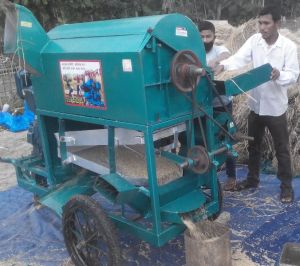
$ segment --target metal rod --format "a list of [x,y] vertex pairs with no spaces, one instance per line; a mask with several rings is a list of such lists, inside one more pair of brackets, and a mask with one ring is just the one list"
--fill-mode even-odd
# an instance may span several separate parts
[[203,68],[197,68],[193,70],[194,73],[198,75],[201,75],[203,72]]
[[218,155],[224,153],[226,151],[228,151],[228,147],[226,146],[224,146],[210,153],[211,156]]
[[[233,140],[235,140],[234,136],[225,129],[223,127],[220,123],[205,111],[200,105],[196,103],[196,107],[202,112],[203,112],[205,116],[206,116],[215,124],[227,135]],[[188,96],[184,94],[183,95],[190,101],[192,101],[189,96]]]
[[230,113],[226,104],[225,104],[222,98],[218,92],[216,88],[215,83],[213,82],[208,74],[206,74],[206,77],[209,82],[209,83],[213,89],[214,93],[216,94],[218,99],[221,103],[226,112],[229,116],[237,130],[238,130],[238,127],[233,117],[231,111]]
[[5,163],[12,163],[13,164],[14,163],[14,159],[4,157],[0,157],[0,162]]

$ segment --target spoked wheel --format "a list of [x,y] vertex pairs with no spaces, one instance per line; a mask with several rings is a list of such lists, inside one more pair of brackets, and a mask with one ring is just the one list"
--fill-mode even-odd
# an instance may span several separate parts
[[192,171],[196,172],[194,173],[202,174],[206,173],[209,170],[210,166],[210,159],[208,154],[206,150],[203,146],[199,145],[197,145],[193,147],[188,151],[188,157],[195,161],[197,161],[196,162],[192,168]]
[[73,196],[64,207],[63,212],[63,233],[66,246],[69,253],[75,265],[86,266],[94,266],[103,265],[114,266],[121,265],[121,255],[120,250],[116,236],[115,228],[105,213],[100,207],[98,203],[89,197],[83,195]]
[[[182,92],[191,92],[198,84],[200,80],[201,76],[203,70],[201,69],[202,65],[200,61],[196,55],[190,50],[182,50],[177,52],[173,58],[171,65],[171,72],[170,74],[172,82],[177,89]],[[198,74],[197,71],[201,71]]]
[[210,215],[209,220],[213,221],[217,219],[221,213],[223,208],[223,192],[221,184],[219,180],[220,179],[217,179],[218,191],[218,202],[219,208],[218,212],[217,212],[211,216]]

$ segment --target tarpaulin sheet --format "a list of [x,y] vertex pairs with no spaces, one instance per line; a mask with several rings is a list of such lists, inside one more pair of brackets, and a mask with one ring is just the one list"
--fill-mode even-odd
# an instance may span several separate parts
[[13,132],[17,132],[27,130],[34,119],[35,116],[33,112],[29,109],[28,105],[25,100],[24,103],[24,113],[22,114],[18,114],[14,115],[8,112],[0,112],[0,126],[3,126],[9,130]]
[[[224,196],[224,210],[230,212],[231,218],[229,225],[232,231],[232,250],[241,250],[248,255],[251,260],[261,265],[273,265],[279,259],[283,244],[287,242],[300,242],[300,210],[299,206],[300,190],[300,178],[293,181],[295,192],[295,203],[286,205],[279,202],[279,182],[274,175],[261,175],[261,181],[259,189],[240,192],[226,192]],[[61,230],[61,220],[49,209],[34,206],[32,202],[32,194],[19,187],[15,187],[0,193],[0,264],[15,265],[37,265],[65,265],[69,258],[65,247]],[[177,237],[161,248],[152,247],[147,243],[122,232],[119,232],[118,236],[120,240],[125,265],[185,265],[185,258],[183,236]],[[246,176],[245,166],[237,169],[238,177]],[[220,179],[223,183],[225,179],[225,173],[220,173]]]

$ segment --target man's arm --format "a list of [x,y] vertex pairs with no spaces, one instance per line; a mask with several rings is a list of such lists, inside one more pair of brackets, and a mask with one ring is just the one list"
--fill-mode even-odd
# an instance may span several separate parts
[[225,51],[223,52],[217,57],[216,61],[219,63],[223,60],[224,60],[230,57],[230,55],[231,55],[229,51]]
[[288,45],[285,50],[285,61],[283,69],[279,71],[275,67],[272,72],[274,75],[278,75],[279,74],[278,78],[276,80],[276,76],[272,77],[271,73],[271,78],[277,81],[275,82],[282,86],[287,86],[296,82],[298,78],[299,74],[299,64],[297,54],[297,48],[295,44],[291,42],[291,45]]
[[230,55],[230,53],[228,49],[224,46],[216,46],[217,52],[218,55],[213,59],[208,62],[208,66],[215,72],[220,62],[221,61],[228,58]]
[[235,70],[245,66],[250,63],[251,63],[252,59],[252,44],[254,36],[253,34],[253,36],[249,38],[239,50],[233,55],[226,59],[221,61],[217,68],[215,72],[216,75],[220,73],[225,70]]

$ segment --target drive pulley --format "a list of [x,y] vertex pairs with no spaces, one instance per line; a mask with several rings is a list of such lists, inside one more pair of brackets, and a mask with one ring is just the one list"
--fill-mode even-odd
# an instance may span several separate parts
[[201,62],[198,58],[192,51],[188,50],[183,50],[176,53],[174,57],[171,64],[171,79],[173,83],[178,90],[182,92],[190,92],[195,89],[197,85],[200,81],[201,76],[204,72]]
[[205,173],[209,170],[210,166],[210,159],[205,147],[204,147],[200,145],[195,145],[197,146],[193,146],[188,152],[188,158],[192,159],[194,163],[193,164],[192,168],[191,168],[193,172],[200,174],[204,174]]

